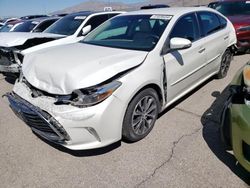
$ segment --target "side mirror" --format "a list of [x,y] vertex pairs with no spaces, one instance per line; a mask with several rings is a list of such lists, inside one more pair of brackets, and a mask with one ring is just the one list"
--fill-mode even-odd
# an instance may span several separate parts
[[180,38],[176,37],[177,38],[172,38],[170,41],[170,49],[173,50],[178,50],[190,48],[192,46],[192,42],[189,40],[184,38]]
[[88,34],[91,30],[91,25],[87,25],[89,26],[85,26],[82,30],[82,36],[84,36]]

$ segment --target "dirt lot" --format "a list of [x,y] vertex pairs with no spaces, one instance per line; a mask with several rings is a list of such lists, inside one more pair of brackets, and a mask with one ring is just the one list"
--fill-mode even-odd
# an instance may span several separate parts
[[[210,80],[192,93],[163,113],[157,122],[151,134],[145,139],[137,143],[131,144],[122,142],[103,149],[87,151],[72,152],[48,143],[40,139],[35,135],[31,131],[22,121],[18,119],[10,109],[6,99],[0,98],[0,187],[127,187],[226,187],[248,187],[250,184],[250,175],[240,167],[232,154],[224,151],[219,139],[218,124],[219,116],[226,93],[222,92],[231,80],[236,71],[245,63],[250,59],[250,55],[242,55],[234,58],[228,77],[222,80]],[[13,86],[10,81],[1,75],[0,86],[0,96],[11,90]]]

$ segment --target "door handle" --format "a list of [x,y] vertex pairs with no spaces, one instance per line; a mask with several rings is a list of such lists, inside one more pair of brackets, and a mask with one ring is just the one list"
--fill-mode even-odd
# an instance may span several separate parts
[[230,37],[228,36],[226,36],[225,35],[224,40],[226,40]]
[[202,53],[206,50],[206,48],[202,48],[197,52]]

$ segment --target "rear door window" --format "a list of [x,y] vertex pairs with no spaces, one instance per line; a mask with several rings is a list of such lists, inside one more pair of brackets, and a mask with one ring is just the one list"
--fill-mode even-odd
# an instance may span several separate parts
[[202,28],[202,32],[203,36],[206,36],[218,31],[221,29],[221,24],[219,19],[217,15],[213,13],[209,12],[199,12],[198,15],[201,27]]

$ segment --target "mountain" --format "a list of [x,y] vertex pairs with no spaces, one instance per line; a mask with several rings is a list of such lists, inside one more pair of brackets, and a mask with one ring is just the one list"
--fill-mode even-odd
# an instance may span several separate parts
[[105,2],[100,0],[96,0],[90,1],[91,0],[84,2],[74,6],[61,10],[55,12],[52,14],[65,13],[69,13],[83,11],[89,10],[92,11],[103,11],[105,6],[106,7],[112,7],[114,11],[115,10],[120,10],[129,11],[136,10],[140,9],[141,6],[152,4],[167,4],[171,6],[187,6],[202,5],[206,5],[212,1],[213,0],[148,0],[144,2],[140,3],[129,3],[109,2]]

